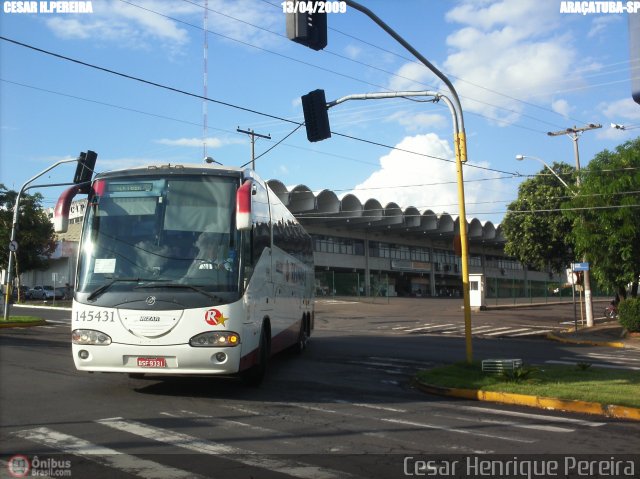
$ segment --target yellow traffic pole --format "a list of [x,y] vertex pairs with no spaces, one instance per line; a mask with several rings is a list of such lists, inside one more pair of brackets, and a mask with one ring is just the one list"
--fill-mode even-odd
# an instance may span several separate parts
[[464,308],[465,339],[466,357],[467,363],[471,363],[473,359],[471,327],[470,294],[468,262],[468,242],[465,201],[463,173],[462,166],[467,161],[466,138],[465,131],[457,132],[454,139],[455,147],[457,179],[459,210],[459,229],[461,248],[462,281]]

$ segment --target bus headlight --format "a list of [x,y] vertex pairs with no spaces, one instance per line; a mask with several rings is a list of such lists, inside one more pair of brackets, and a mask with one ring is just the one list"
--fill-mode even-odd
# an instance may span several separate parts
[[84,329],[77,329],[72,331],[72,343],[79,345],[107,345],[111,344],[111,338],[107,335],[99,331]]
[[214,332],[207,332],[196,335],[190,339],[189,344],[194,347],[232,347],[237,346],[240,342],[240,338],[238,334],[234,332],[228,332],[224,331],[222,332],[216,331]]

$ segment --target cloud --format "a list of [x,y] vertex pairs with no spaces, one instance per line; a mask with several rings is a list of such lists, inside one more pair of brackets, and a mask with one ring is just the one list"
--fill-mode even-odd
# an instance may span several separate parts
[[599,105],[599,109],[607,118],[612,120],[615,123],[624,123],[624,121],[633,121],[635,122],[640,121],[640,106],[630,97],[611,102],[604,102]]
[[[191,147],[196,147],[200,148],[203,147],[203,138],[192,138],[166,139],[155,140],[157,143],[170,146]],[[206,143],[207,147],[216,148],[232,144],[240,144],[244,141],[237,139],[223,139],[212,137],[206,139]]]
[[593,38],[599,36],[603,32],[611,25],[618,23],[622,20],[623,16],[613,15],[605,15],[603,16],[598,16],[592,21],[592,25],[590,30],[587,35],[588,38]]
[[551,105],[552,109],[557,113],[565,117],[568,117],[570,112],[572,109],[567,101],[563,99],[553,101]]
[[359,58],[362,53],[362,48],[358,46],[350,44],[346,46],[344,50],[347,57],[352,58],[350,59],[355,59]]
[[404,127],[407,131],[412,132],[428,129],[439,128],[445,127],[451,120],[446,118],[442,115],[438,114],[418,113],[412,113],[405,111],[398,111],[387,117],[387,121],[393,121],[397,122]]
[[[280,35],[276,35],[270,32],[284,33],[284,17],[281,10],[272,8],[268,3],[251,0],[209,0],[208,29],[234,39],[257,45],[263,48],[269,48],[274,45],[286,42]],[[203,9],[199,9],[201,16]],[[260,28],[254,28],[254,24]]]
[[556,0],[527,0],[513,1],[503,0],[488,4],[484,2],[465,2],[449,11],[446,16],[448,21],[462,25],[447,38],[447,43],[452,51],[443,64],[444,70],[456,79],[454,83],[461,97],[464,108],[498,120],[498,124],[510,123],[518,119],[524,108],[524,104],[513,99],[528,100],[533,99],[551,101],[553,89],[551,85],[571,77],[574,85],[580,82],[575,73],[578,56],[570,35],[561,27]]
[[[604,125],[602,129],[598,130],[597,139],[614,140],[618,141],[637,136],[636,128],[640,120],[640,106],[630,97],[611,102],[603,102],[598,105],[598,109],[610,121]],[[633,130],[624,130],[612,128],[610,123],[620,124],[626,127],[633,127]]]
[[94,13],[90,15],[77,16],[68,18],[59,16],[50,18],[45,21],[46,25],[60,38],[71,40],[76,39],[91,39],[103,42],[116,43],[123,47],[139,49],[149,49],[153,45],[159,42],[172,53],[176,53],[184,45],[189,41],[188,32],[175,21],[153,12],[164,12],[168,15],[182,14],[194,14],[202,10],[195,6],[175,8],[175,2],[161,1],[143,1],[137,3],[143,8],[138,8],[128,4],[114,0],[94,2]]
[[412,62],[403,65],[392,78],[389,84],[389,89],[393,91],[416,91],[428,89],[436,89],[440,82],[434,74],[423,65]]
[[[447,212],[451,214],[458,214],[457,178],[453,152],[448,142],[433,133],[405,137],[396,147],[399,148],[380,158],[380,168],[349,192],[355,195],[363,203],[370,198],[375,198],[384,206],[392,201],[403,208],[414,206],[421,211],[430,209],[437,213]],[[474,207],[467,206],[467,216],[471,219],[473,210],[482,214],[481,220],[491,220],[498,223],[503,214],[491,212],[497,210],[504,210],[504,205],[486,207],[477,205],[481,202],[492,202],[512,196],[512,192],[507,192],[503,184],[497,181],[476,181],[496,177],[495,173],[473,168],[465,168],[465,204]],[[423,153],[434,158],[411,154],[399,149]]]
[[[189,41],[190,29],[179,22],[181,21],[200,27],[203,23],[204,7],[188,2],[179,2],[175,0],[137,0],[136,6],[116,0],[103,0],[93,3],[94,13],[89,15],[63,17],[58,16],[47,19],[46,24],[58,38],[71,39],[91,39],[103,42],[115,43],[124,48],[150,49],[158,43],[172,54],[178,53]],[[280,36],[270,32],[278,32],[283,29],[282,14],[268,5],[250,0],[210,0],[207,21],[210,42],[214,40],[232,41],[228,38],[266,48],[285,41]],[[202,36],[201,30],[198,39]]]

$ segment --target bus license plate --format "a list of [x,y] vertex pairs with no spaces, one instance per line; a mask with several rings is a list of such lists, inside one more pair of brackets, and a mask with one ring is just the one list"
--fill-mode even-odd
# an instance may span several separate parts
[[159,368],[167,368],[166,359],[163,357],[137,357],[137,363],[138,367]]

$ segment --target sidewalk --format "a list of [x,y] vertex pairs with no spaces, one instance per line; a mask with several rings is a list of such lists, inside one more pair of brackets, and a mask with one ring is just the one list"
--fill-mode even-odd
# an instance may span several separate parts
[[640,333],[627,333],[618,322],[617,320],[597,321],[593,327],[589,328],[579,325],[577,331],[572,327],[560,333],[548,333],[547,338],[563,342],[574,344],[581,344],[598,345],[622,348],[640,349]]

